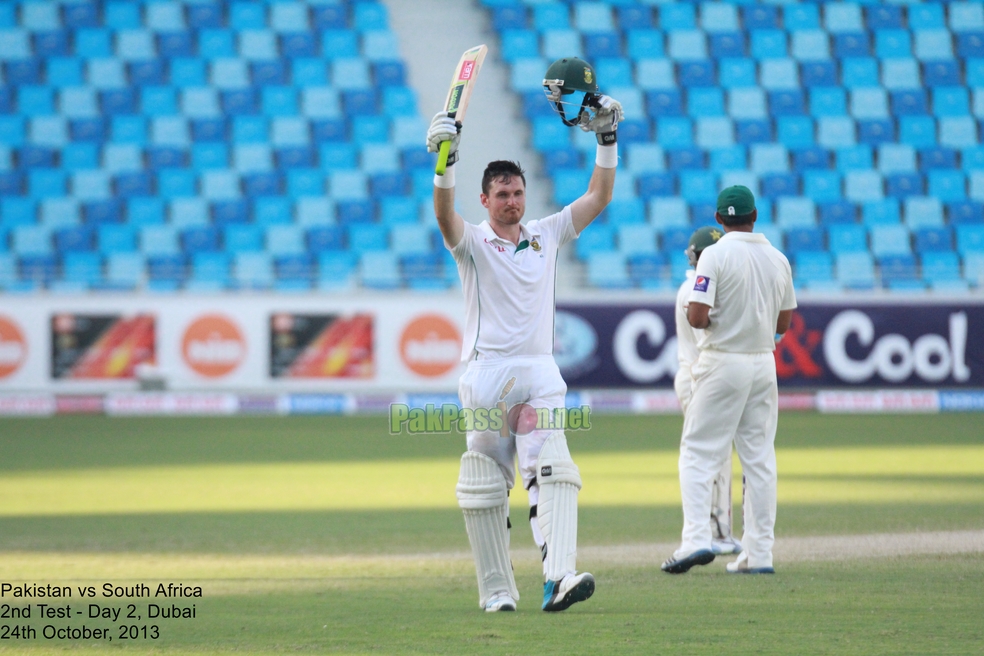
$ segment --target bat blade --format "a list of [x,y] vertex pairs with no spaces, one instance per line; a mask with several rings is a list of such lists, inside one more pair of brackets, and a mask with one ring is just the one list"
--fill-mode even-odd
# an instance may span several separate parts
[[[445,103],[444,107],[450,117],[459,122],[463,122],[474,86],[488,50],[487,46],[483,44],[472,48],[463,53],[456,67]],[[443,175],[445,171],[450,148],[450,140],[441,144],[437,165],[434,172],[438,175]]]

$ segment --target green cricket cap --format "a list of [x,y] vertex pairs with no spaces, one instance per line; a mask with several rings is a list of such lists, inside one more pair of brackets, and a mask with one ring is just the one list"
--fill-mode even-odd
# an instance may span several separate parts
[[747,187],[740,185],[737,185],[726,188],[720,192],[717,201],[717,212],[723,216],[741,216],[749,214],[755,209],[755,202],[753,194]]

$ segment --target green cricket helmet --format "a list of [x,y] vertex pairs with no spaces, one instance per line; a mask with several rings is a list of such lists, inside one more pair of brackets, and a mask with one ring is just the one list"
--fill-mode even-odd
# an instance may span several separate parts
[[690,238],[688,247],[685,251],[691,266],[696,267],[699,256],[704,249],[714,244],[724,236],[724,232],[719,227],[713,226],[705,226],[696,230]]
[[[565,57],[554,62],[548,67],[543,80],[544,92],[553,107],[561,117],[565,125],[572,126],[579,124],[583,118],[587,120],[587,107],[596,106],[597,97],[600,93],[593,67],[585,61],[577,57]],[[562,98],[581,91],[584,95],[580,103],[566,101]],[[568,120],[563,105],[579,108],[574,118]]]

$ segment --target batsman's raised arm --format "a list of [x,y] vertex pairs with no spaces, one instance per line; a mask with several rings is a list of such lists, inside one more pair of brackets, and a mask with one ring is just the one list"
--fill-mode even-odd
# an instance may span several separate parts
[[[596,162],[586,193],[572,203],[571,208],[573,225],[578,234],[600,214],[612,199],[616,167],[607,168]],[[598,145],[598,159],[606,158],[612,160],[617,160],[616,144],[608,146]],[[610,155],[601,152],[608,149],[612,151]]]
[[449,117],[445,110],[434,116],[427,134],[427,147],[430,152],[438,153],[443,142],[450,142],[450,146],[446,169],[443,175],[435,175],[433,198],[435,215],[442,234],[447,244],[453,248],[460,242],[464,231],[464,220],[454,209],[455,164],[458,157],[458,147],[460,140],[460,123]]
[[[608,96],[600,94],[593,70],[587,63],[575,57],[557,60],[549,68],[543,81],[544,92],[552,106],[567,126],[577,126],[584,131],[595,133],[598,143],[594,170],[586,193],[571,204],[573,226],[578,234],[597,217],[611,201],[617,164],[617,126],[623,115],[622,106],[618,101]],[[564,98],[575,98],[579,92],[584,92],[579,106]],[[569,117],[568,110],[574,115]]]

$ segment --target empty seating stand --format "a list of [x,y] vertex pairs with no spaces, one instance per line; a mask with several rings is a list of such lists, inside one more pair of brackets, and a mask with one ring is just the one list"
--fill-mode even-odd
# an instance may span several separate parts
[[[425,194],[413,183],[433,167],[432,158],[421,145],[424,128],[385,5],[373,0],[302,1],[170,0],[48,2],[12,0],[0,7],[0,291],[134,289],[176,290],[257,289],[349,289],[361,283],[359,259],[364,251],[380,248],[396,256],[396,277],[380,286],[376,270],[370,276],[373,287],[412,288],[420,271],[426,288],[453,286],[441,243],[432,239],[433,220],[419,210]],[[415,261],[399,267],[402,254],[433,258],[426,268]]]
[[[810,2],[796,3],[482,0],[503,38],[503,57],[512,68],[512,83],[534,128],[533,141],[555,183],[555,202],[564,203],[575,197],[593,166],[594,141],[566,132],[541,95],[538,76],[555,55],[560,33],[565,54],[583,56],[595,67],[602,90],[632,105],[632,116],[620,133],[621,166],[614,204],[590,230],[599,232],[575,250],[588,271],[588,283],[599,287],[667,287],[679,241],[672,237],[713,221],[713,197],[722,186],[745,183],[756,194],[760,207],[759,229],[790,257],[798,286],[820,289],[881,289],[901,291],[980,289],[981,248],[975,236],[984,224],[984,6],[981,2],[901,3]],[[613,238],[604,225],[646,223],[658,235],[653,254],[639,254],[636,241]],[[670,266],[643,266],[654,254]]]

